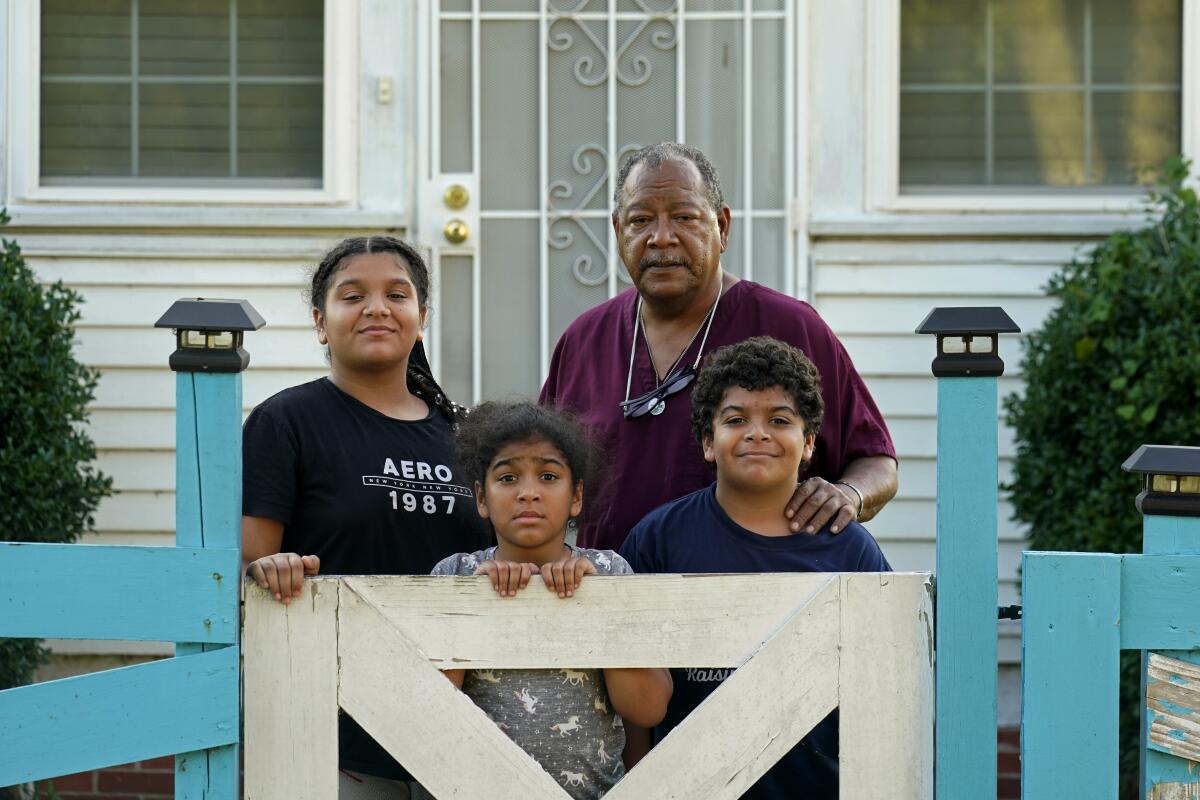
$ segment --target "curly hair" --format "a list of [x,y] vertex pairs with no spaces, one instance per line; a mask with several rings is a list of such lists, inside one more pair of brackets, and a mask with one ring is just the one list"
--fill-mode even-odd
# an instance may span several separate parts
[[815,434],[819,431],[824,411],[820,377],[814,364],[799,350],[771,337],[759,336],[720,348],[711,354],[698,376],[692,395],[691,425],[693,433],[702,446],[713,434],[713,419],[726,392],[734,386],[753,391],[779,387],[795,402],[797,412],[804,424],[805,434]]
[[714,213],[719,214],[725,203],[719,176],[716,169],[703,152],[693,146],[676,142],[661,142],[656,144],[645,146],[633,152],[622,165],[616,177],[613,198],[613,207],[618,213],[621,208],[623,192],[628,176],[636,165],[644,164],[646,168],[655,169],[667,161],[687,161],[695,165],[705,186],[705,195]]
[[[331,279],[344,267],[347,260],[358,255],[381,253],[392,253],[405,268],[416,290],[419,309],[424,310],[428,307],[430,290],[429,270],[417,249],[400,239],[384,235],[347,238],[328,251],[313,271],[306,295],[312,307],[324,313],[327,295]],[[435,379],[422,343],[418,340],[410,353],[406,378],[409,390],[431,404],[454,425],[462,418],[462,408],[450,400]]]
[[487,470],[498,452],[510,444],[532,441],[544,441],[555,447],[565,459],[573,484],[595,485],[599,470],[599,457],[583,425],[572,415],[564,411],[541,406],[531,400],[484,402],[467,413],[458,428],[455,440],[456,462],[467,481],[485,485]]

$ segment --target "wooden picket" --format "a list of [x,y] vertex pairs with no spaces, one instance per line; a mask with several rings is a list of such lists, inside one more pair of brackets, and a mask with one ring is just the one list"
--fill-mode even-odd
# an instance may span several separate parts
[[933,672],[931,583],[928,574],[842,574],[674,575],[588,578],[575,597],[565,600],[531,588],[514,599],[499,599],[482,578],[380,577],[320,578],[306,581],[302,596],[285,607],[254,586],[247,588],[243,637],[245,696],[245,797],[327,798],[336,795],[338,707],[350,714],[437,797],[562,798],[563,788],[438,672],[438,668],[737,667],[737,671],[607,796],[614,798],[736,798],[835,707],[840,707],[841,797],[932,798],[933,789]]

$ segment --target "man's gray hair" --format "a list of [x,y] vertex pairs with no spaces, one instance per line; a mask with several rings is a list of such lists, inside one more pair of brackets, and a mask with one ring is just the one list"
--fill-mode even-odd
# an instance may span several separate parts
[[627,177],[636,165],[642,164],[649,169],[659,168],[666,161],[688,161],[695,165],[701,176],[705,186],[705,194],[714,212],[719,214],[724,202],[719,176],[715,168],[705,155],[698,149],[686,144],[675,142],[662,142],[645,146],[632,153],[620,168],[616,180],[613,197],[614,208],[620,211],[623,192]]

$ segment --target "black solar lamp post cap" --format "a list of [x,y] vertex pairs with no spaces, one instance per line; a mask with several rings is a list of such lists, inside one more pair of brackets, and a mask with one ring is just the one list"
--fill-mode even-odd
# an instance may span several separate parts
[[182,298],[173,303],[154,325],[158,328],[172,328],[176,333],[177,349],[170,355],[169,366],[174,371],[222,373],[235,373],[243,371],[249,364],[249,355],[242,347],[244,331],[259,330],[266,322],[247,300]]
[[1143,515],[1200,516],[1200,447],[1193,447],[1147,444],[1139,447],[1122,465],[1122,469],[1141,474],[1143,478],[1143,489],[1136,499],[1136,506]]
[[933,309],[916,329],[915,333],[936,335],[937,339],[937,354],[932,363],[932,373],[938,377],[996,377],[1003,374],[1004,364],[998,353],[998,335],[1002,333],[1019,333],[1020,329],[1001,307],[941,307]]

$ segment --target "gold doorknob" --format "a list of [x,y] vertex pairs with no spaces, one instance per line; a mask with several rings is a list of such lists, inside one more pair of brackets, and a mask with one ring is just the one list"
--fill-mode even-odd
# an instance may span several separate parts
[[447,207],[454,210],[460,209],[466,206],[471,198],[468,191],[462,184],[455,184],[447,188],[443,196],[444,202]]
[[451,219],[444,227],[443,232],[445,239],[452,244],[460,244],[467,240],[470,234],[470,229],[466,222],[460,219]]

